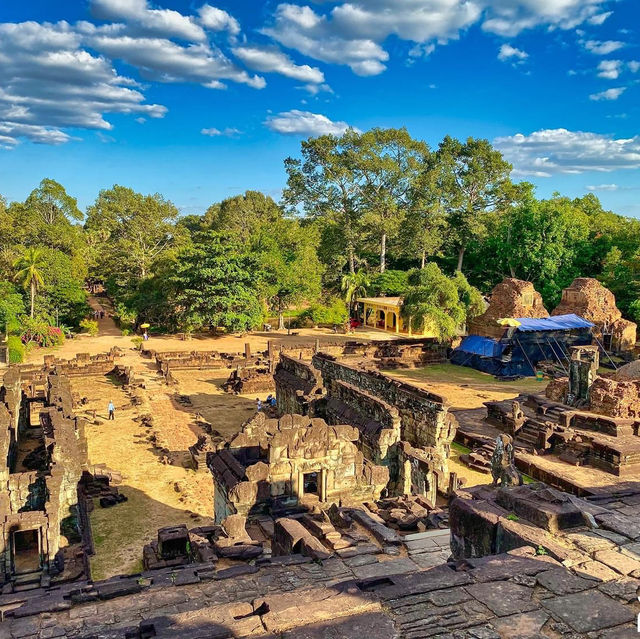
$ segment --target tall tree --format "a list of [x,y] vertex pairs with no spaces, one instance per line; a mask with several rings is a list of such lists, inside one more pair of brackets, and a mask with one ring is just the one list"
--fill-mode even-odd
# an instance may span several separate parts
[[45,178],[40,183],[38,187],[30,194],[25,203],[27,207],[33,208],[47,225],[53,225],[62,215],[70,220],[79,221],[83,217],[77,206],[77,200],[68,194],[63,186],[57,182],[51,179]]
[[353,162],[356,175],[359,179],[361,197],[366,211],[363,221],[372,234],[379,238],[380,272],[385,272],[387,258],[387,245],[390,238],[395,238],[402,224],[421,170],[429,159],[429,148],[424,142],[413,140],[406,129],[382,129],[376,128],[364,133],[357,139],[353,153]]
[[364,269],[360,269],[356,272],[343,275],[341,282],[341,290],[345,296],[344,298],[350,310],[355,304],[358,297],[364,297],[367,293],[367,289],[370,285],[370,278],[368,273]]
[[169,201],[164,199],[160,194],[142,195],[129,188],[117,185],[109,189],[101,191],[95,203],[88,208],[85,229],[89,237],[94,252],[98,275],[112,278],[119,287],[129,288],[137,286],[141,281],[153,274],[155,265],[179,244],[175,222],[178,217],[178,209]]
[[484,215],[489,211],[505,207],[518,196],[509,177],[512,167],[487,140],[470,138],[464,143],[447,135],[438,147],[437,160],[439,167],[438,187],[444,196],[450,237],[457,253],[457,270],[462,271],[465,252],[470,242],[482,236],[485,231]]
[[17,270],[15,277],[17,281],[20,281],[25,289],[30,291],[30,317],[34,318],[35,300],[37,289],[44,284],[43,271],[45,264],[42,248],[29,247],[24,250],[22,255],[14,262],[14,266]]
[[357,181],[354,171],[354,148],[359,137],[358,133],[353,130],[349,130],[342,136],[325,135],[302,142],[301,159],[287,158],[284,165],[288,175],[287,186],[283,193],[283,201],[291,213],[298,213],[300,209],[312,220],[322,220],[330,230],[334,229],[338,232],[332,234],[335,241],[332,246],[334,252],[343,250],[350,273],[356,272],[356,252],[359,240],[361,209],[361,186]]

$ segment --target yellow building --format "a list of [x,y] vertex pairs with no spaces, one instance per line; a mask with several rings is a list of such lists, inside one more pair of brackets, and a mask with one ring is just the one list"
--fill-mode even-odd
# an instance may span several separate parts
[[428,331],[413,333],[409,322],[404,322],[401,316],[402,297],[377,297],[375,298],[358,298],[357,302],[363,305],[363,313],[362,317],[364,326],[375,328],[400,335],[420,337],[434,337],[434,334]]

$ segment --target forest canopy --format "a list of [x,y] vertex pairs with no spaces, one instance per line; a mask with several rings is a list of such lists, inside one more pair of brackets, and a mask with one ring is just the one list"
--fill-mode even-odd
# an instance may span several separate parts
[[349,130],[341,136],[326,135],[302,141],[299,155],[285,159],[286,185],[280,201],[254,190],[214,203],[200,215],[184,215],[162,194],[143,194],[121,184],[102,190],[84,213],[64,186],[46,177],[22,202],[8,202],[0,196],[0,329],[14,335],[32,335],[35,330],[76,330],[90,313],[85,285],[88,277],[105,283],[122,327],[134,328],[145,322],[157,330],[177,331],[212,330],[247,331],[271,318],[281,327],[295,315],[295,321],[342,321],[354,300],[363,295],[403,295],[406,315],[418,329],[426,322],[444,339],[451,336],[466,320],[482,310],[482,296],[506,276],[532,281],[549,308],[558,304],[562,290],[577,276],[596,277],[615,293],[622,312],[631,320],[640,321],[640,221],[604,210],[594,194],[572,199],[560,194],[538,200],[533,184],[513,181],[510,163],[486,140],[444,138],[436,149],[411,137],[406,129],[373,129],[364,133]]

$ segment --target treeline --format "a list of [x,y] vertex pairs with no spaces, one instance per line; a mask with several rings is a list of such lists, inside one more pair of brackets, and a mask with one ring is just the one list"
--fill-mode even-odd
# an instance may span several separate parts
[[511,181],[511,167],[486,140],[445,138],[436,150],[411,137],[405,129],[375,129],[362,134],[350,130],[340,137],[324,136],[303,141],[299,157],[286,159],[287,184],[280,203],[254,190],[211,205],[203,215],[180,216],[177,207],[160,195],[144,195],[119,185],[102,191],[83,214],[61,184],[45,178],[24,202],[0,203],[0,326],[22,342],[50,343],[69,330],[78,330],[89,315],[84,285],[87,277],[102,280],[114,302],[121,326],[128,331],[147,321],[156,330],[191,331],[203,329],[241,331],[259,326],[267,317],[275,317],[282,327],[285,315],[299,308],[295,322],[334,323],[345,321],[348,304],[360,295],[404,295],[411,318],[426,318],[443,338],[482,308],[481,297],[506,275],[533,281],[549,307],[556,306],[562,289],[578,276],[599,277],[616,295],[622,311],[632,319],[640,319],[640,221],[604,211],[594,194],[573,200],[557,194],[546,200],[536,199],[531,183]]

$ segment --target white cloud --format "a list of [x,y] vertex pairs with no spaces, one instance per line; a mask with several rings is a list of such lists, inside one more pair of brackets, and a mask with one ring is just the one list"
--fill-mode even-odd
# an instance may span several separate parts
[[597,76],[609,79],[617,79],[621,72],[623,64],[622,60],[602,60],[597,67],[599,72]]
[[81,48],[82,38],[67,22],[49,23],[24,22],[0,24],[0,134],[3,145],[16,144],[22,137],[39,143],[60,144],[70,140],[70,135],[62,129],[76,128],[109,130],[113,127],[104,116],[110,113],[121,113],[141,115],[149,117],[161,117],[167,112],[164,106],[145,103],[144,95],[136,88],[136,82],[117,73],[109,60],[92,54]]
[[324,74],[320,69],[306,65],[296,65],[290,57],[278,50],[259,47],[237,47],[232,50],[233,54],[241,60],[245,65],[254,70],[265,73],[274,72],[307,83],[315,83],[319,84],[324,82]]
[[145,34],[179,38],[184,40],[201,42],[206,41],[206,35],[204,31],[191,16],[185,16],[176,11],[167,9],[150,9],[147,0],[90,0],[91,9],[94,16],[102,20],[125,21],[130,28],[130,35]]
[[611,88],[594,94],[589,95],[590,100],[597,101],[613,101],[618,99],[626,89],[626,87],[619,87],[615,88]]
[[612,14],[612,10],[607,12],[605,12],[593,15],[592,17],[587,20],[589,24],[598,26],[603,24]]
[[240,24],[235,18],[225,11],[212,6],[208,4],[204,4],[198,11],[200,17],[200,21],[203,26],[212,31],[227,31],[232,35],[237,35],[240,31]]
[[638,72],[640,69],[640,61],[632,60],[627,63],[630,70],[634,73]]
[[288,4],[282,4],[277,7],[273,26],[263,29],[263,32],[287,48],[294,49],[312,58],[330,63],[348,65],[357,75],[377,75],[386,69],[384,64],[390,56],[382,47],[371,39],[353,37],[349,34],[341,35],[334,29],[334,25],[325,17],[315,13],[311,8]]
[[201,130],[201,134],[206,136],[213,137],[235,137],[241,134],[242,132],[235,128],[226,128],[221,130],[216,128],[204,128]]
[[590,40],[583,43],[585,48],[592,53],[598,55],[607,55],[624,47],[626,43],[618,41],[600,41]]
[[525,52],[508,44],[503,44],[500,48],[498,55],[498,59],[502,61],[506,61],[515,59],[517,61],[524,61],[529,55]]
[[578,131],[574,132],[564,129],[539,130],[529,135],[517,134],[512,136],[495,138],[494,144],[514,166],[514,174],[519,175],[549,177],[555,174],[574,174],[592,171],[605,172],[621,169],[640,169],[640,136],[616,139],[612,136],[589,132]]
[[616,184],[601,184],[597,185],[590,185],[585,188],[590,191],[615,191],[619,189],[619,186]]
[[221,51],[206,44],[193,44],[183,46],[166,39],[107,35],[100,32],[87,39],[92,47],[113,59],[118,59],[138,68],[142,76],[147,79],[162,82],[195,82],[210,88],[224,88],[223,80],[228,80],[249,85],[254,88],[263,88],[267,83],[259,76],[251,76],[231,62]]
[[306,111],[293,110],[269,116],[264,123],[266,127],[273,131],[284,134],[309,136],[332,135],[341,135],[350,127],[347,123],[342,121],[334,122],[324,115],[313,113]]

